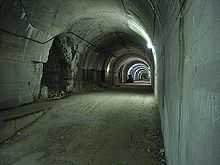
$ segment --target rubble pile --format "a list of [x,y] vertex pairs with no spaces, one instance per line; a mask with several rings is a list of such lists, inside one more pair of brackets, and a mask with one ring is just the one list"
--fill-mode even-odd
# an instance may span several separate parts
[[163,139],[162,134],[160,130],[161,129],[150,129],[149,131],[148,129],[146,136],[147,134],[148,141],[150,141],[150,144],[146,147],[146,151],[150,154],[157,163],[157,165],[166,165],[165,152],[163,143]]

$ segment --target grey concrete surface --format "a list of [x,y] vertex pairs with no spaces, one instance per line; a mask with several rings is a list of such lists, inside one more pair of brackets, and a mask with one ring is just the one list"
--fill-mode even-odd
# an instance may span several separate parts
[[[160,43],[161,50],[159,79],[160,87],[160,92],[159,96],[162,122],[167,156],[168,165],[220,165],[220,143],[219,139],[220,135],[220,115],[219,111],[220,101],[219,75],[220,71],[218,68],[220,59],[219,48],[218,44],[220,40],[219,35],[220,2],[217,0],[206,1],[208,0],[191,0],[179,2],[166,0],[161,5],[161,11],[164,16],[163,23],[165,28],[166,34],[164,34],[162,44]],[[182,5],[182,11],[179,9]]]
[[48,102],[40,102],[23,106],[18,107],[16,108],[10,109],[3,111],[0,112],[0,144],[4,143],[6,141],[10,138],[14,136],[21,130],[29,126],[38,121],[47,111],[51,109],[54,103],[55,102],[50,102],[46,101]]
[[62,100],[56,101],[52,109],[37,122],[30,127],[19,132],[19,134],[0,146],[0,164],[9,165],[22,165],[26,164],[33,165],[91,165],[119,165],[123,164],[128,165],[153,165],[157,163],[146,150],[152,142],[148,137],[152,129],[160,129],[160,125],[159,112],[153,95],[145,92],[139,89],[113,89],[111,90],[87,93],[75,95]]

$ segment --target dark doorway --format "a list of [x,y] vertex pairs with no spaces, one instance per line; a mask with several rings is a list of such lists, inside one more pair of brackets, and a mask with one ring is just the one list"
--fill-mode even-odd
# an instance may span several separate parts
[[71,59],[66,60],[66,54],[68,54],[67,51],[63,45],[61,40],[59,38],[55,38],[52,45],[51,49],[50,49],[47,63],[45,63],[43,68],[42,85],[48,87],[48,93],[53,95],[54,93],[67,92],[67,88],[70,84],[68,83],[72,82],[71,65]]

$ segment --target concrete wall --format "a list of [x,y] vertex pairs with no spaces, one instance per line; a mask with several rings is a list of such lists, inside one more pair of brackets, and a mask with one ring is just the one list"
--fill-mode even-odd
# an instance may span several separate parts
[[[161,2],[161,10],[163,17],[164,34],[162,38],[159,57],[160,71],[159,75],[160,84],[159,88],[160,96],[160,104],[167,159],[169,165],[220,165],[220,113],[219,109],[220,105],[220,71],[219,67],[220,57],[219,47],[220,39],[220,11],[220,0],[188,0],[183,4],[178,1],[167,1]],[[183,10],[181,11],[181,5]]]
[[[0,83],[0,109],[8,108],[16,106],[33,101],[38,95],[40,88],[40,81],[42,74],[42,69],[43,65],[42,63],[46,61],[50,46],[51,43],[41,44],[27,40],[9,33],[0,31],[0,76],[1,74]],[[5,21],[0,24],[0,29],[6,29],[11,32],[28,37],[41,41],[47,40],[51,35],[38,29],[32,26],[32,25],[25,15],[25,13],[22,9],[19,3],[15,1],[1,1],[0,20]]]

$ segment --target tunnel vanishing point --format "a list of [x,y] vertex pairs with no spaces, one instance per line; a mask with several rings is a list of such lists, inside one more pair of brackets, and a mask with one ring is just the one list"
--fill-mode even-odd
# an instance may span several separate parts
[[[129,84],[147,85],[151,87],[158,105],[160,113],[161,126],[164,142],[167,164],[172,165],[220,165],[220,47],[220,0],[79,0],[0,0],[0,71],[1,75],[0,82],[0,114],[13,114],[17,107],[24,105],[46,100],[50,98],[74,95],[75,93],[97,89],[104,89],[118,87]],[[0,115],[0,128],[8,127]]]

